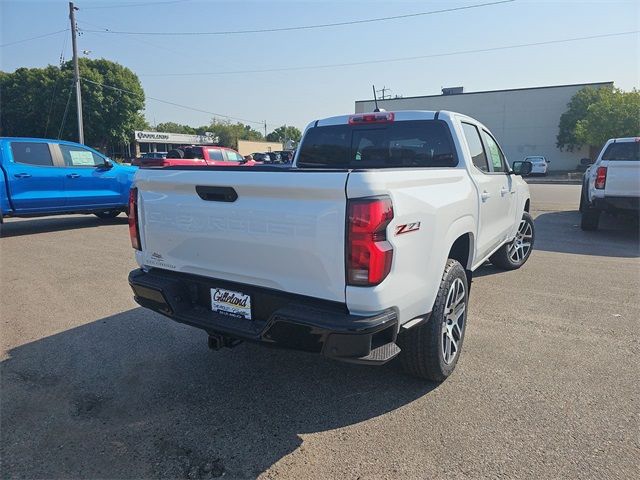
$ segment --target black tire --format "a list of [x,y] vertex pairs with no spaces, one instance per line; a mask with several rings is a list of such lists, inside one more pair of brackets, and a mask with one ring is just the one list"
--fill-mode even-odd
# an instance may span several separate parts
[[587,206],[586,205],[582,211],[581,222],[581,229],[587,231],[594,231],[598,229],[600,216],[600,210]]
[[[448,258],[432,312],[428,320],[422,324],[402,333],[398,338],[398,344],[401,349],[399,358],[404,370],[409,374],[417,377],[437,382],[444,381],[454,370],[461,353],[467,321],[468,289],[467,277],[464,269],[458,261]],[[464,287],[464,308],[461,318],[461,326],[457,328],[459,333],[455,354],[450,362],[446,362],[443,347],[447,334],[443,332],[444,324],[452,325],[451,321],[445,314],[449,297],[450,290],[454,284],[459,287],[458,279]]]
[[585,210],[589,206],[589,202],[587,196],[587,189],[588,189],[587,185],[583,182],[582,184],[580,200],[579,206],[579,210],[582,214]]
[[[504,270],[514,270],[519,268],[524,265],[530,256],[535,242],[535,228],[533,219],[529,213],[525,211],[524,213],[515,238],[510,242],[499,248],[489,259],[492,264],[497,267]],[[529,243],[529,247],[526,251],[526,243]],[[514,248],[518,251],[514,255]]]
[[107,210],[109,211],[99,212],[95,213],[96,216],[101,219],[104,220],[112,219],[118,216],[121,212],[120,210]]

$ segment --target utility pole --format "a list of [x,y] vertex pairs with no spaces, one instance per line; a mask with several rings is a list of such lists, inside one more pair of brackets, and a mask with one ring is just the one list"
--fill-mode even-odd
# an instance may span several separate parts
[[381,95],[381,100],[383,100],[391,98],[391,94],[387,95],[386,92],[391,92],[391,89],[386,87],[387,86],[383,86],[383,88],[379,90],[375,91],[377,92],[381,92],[382,96]]
[[82,109],[81,89],[80,84],[79,66],[78,62],[77,43],[76,35],[77,31],[75,16],[76,7],[75,7],[73,2],[69,2],[69,15],[71,26],[74,74],[74,83],[76,91],[77,114],[78,124],[78,131],[79,143],[84,144],[83,120]]
[[266,140],[267,132],[267,124],[265,119],[264,122],[264,134]]

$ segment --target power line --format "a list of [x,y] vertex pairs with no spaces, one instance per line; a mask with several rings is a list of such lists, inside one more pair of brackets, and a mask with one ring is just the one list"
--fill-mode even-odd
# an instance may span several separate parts
[[[145,95],[145,98],[166,104],[190,110],[208,114],[215,116],[247,123],[251,123],[255,124],[264,125],[265,121],[258,121],[229,116],[201,109],[180,104]],[[140,95],[140,93],[105,84],[87,79],[88,78],[80,77],[85,82],[91,83],[105,88],[135,95]]]
[[184,3],[192,0],[169,0],[167,1],[147,2],[141,3],[137,3],[131,4],[124,2],[116,4],[91,6],[82,7],[82,10],[93,9],[109,9],[127,7],[125,8],[134,7],[141,7],[161,5],[167,5],[171,4]]
[[564,39],[552,40],[540,42],[526,43],[480,49],[464,50],[440,53],[425,55],[372,60],[357,62],[290,67],[274,68],[269,69],[222,71],[212,72],[177,72],[169,73],[137,74],[140,76],[151,76],[155,77],[168,76],[206,76],[262,73],[318,69],[344,67],[398,62],[450,56],[497,51],[520,48],[572,42],[593,39],[628,35],[640,33],[640,29],[635,31],[621,32]]
[[[216,35],[233,35],[280,32],[299,30],[307,30],[379,22],[431,15],[450,12],[466,10],[509,3],[515,2],[517,0],[500,0],[491,2],[437,10],[407,14],[356,20],[321,24],[296,26],[277,28],[242,30],[219,31],[209,32],[171,32],[155,31],[151,32],[131,31],[121,31],[109,30],[105,33],[129,35],[179,36]],[[88,32],[97,32],[93,30],[85,30]]]
[[67,115],[70,102],[71,96],[73,92],[73,84],[72,84],[69,89],[69,93],[66,104],[58,134],[58,139],[60,139],[62,134],[63,129],[66,122]]
[[0,45],[0,48],[27,42],[33,40],[47,37],[59,34],[68,31],[68,27],[67,29],[60,30],[28,38],[8,43]]
[[[46,121],[44,137],[47,137],[49,122],[50,124],[50,118],[53,108],[54,103],[56,98],[57,89],[60,78],[60,76],[57,76],[55,83],[48,112]],[[62,67],[64,62],[64,55],[66,47],[68,37],[65,35],[63,39],[62,47],[59,62],[60,60],[60,67]]]

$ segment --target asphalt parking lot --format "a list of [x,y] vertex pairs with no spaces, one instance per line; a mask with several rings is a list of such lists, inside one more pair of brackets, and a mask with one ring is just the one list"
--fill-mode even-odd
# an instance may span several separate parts
[[105,223],[88,216],[8,220],[3,226],[0,248],[2,297],[1,420],[2,478],[249,478],[259,476],[266,478],[636,478],[640,455],[638,386],[640,382],[640,257],[638,227],[625,220],[606,219],[598,232],[581,232],[577,210],[579,185],[531,185],[537,233],[535,252],[523,269],[505,274],[488,265],[479,269],[473,284],[464,352],[453,376],[439,386],[405,376],[396,366],[370,367],[342,364],[311,355],[244,344],[232,350],[209,352],[204,332],[177,324],[136,306],[125,278],[135,266],[124,217]]

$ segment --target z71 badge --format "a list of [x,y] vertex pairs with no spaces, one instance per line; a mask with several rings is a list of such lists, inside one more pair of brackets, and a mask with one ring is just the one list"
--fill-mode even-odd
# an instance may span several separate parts
[[399,235],[417,231],[420,229],[421,222],[416,222],[412,223],[404,224],[396,226],[396,230],[395,235]]

